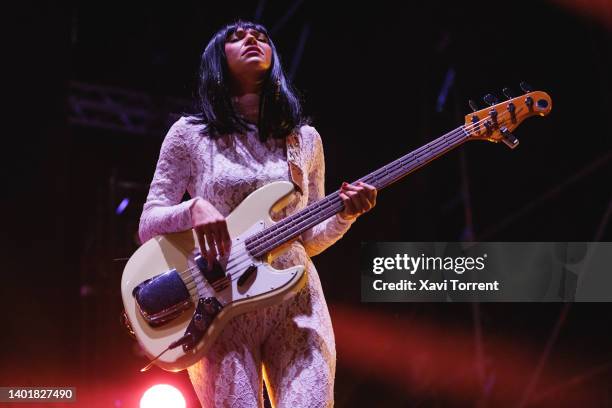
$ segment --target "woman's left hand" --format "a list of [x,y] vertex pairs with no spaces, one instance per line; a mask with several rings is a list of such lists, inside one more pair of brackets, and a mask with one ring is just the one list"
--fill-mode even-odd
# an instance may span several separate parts
[[344,209],[338,215],[345,220],[351,220],[372,209],[376,204],[377,189],[373,186],[359,181],[354,185],[344,182],[341,187],[339,194],[344,204]]

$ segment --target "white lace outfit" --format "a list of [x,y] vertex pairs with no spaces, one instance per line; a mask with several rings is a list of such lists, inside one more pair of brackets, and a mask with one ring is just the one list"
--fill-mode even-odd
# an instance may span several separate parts
[[[279,305],[261,309],[238,316],[231,320],[206,356],[187,370],[202,407],[263,407],[262,381],[264,376],[273,407],[333,407],[333,389],[336,357],[334,337],[330,317],[317,272],[310,258],[326,249],[343,236],[351,224],[336,215],[302,234],[301,241],[294,242],[289,250],[271,263],[280,270],[297,264],[306,265],[307,284],[296,296]],[[227,216],[248,194],[270,182],[280,180],[293,181],[288,163],[296,165],[302,177],[296,182],[303,192],[295,192],[287,207],[271,216],[277,221],[324,197],[324,158],[321,138],[313,127],[303,126],[299,133],[291,136],[297,141],[297,149],[288,148],[285,140],[260,141],[256,129],[243,134],[228,135],[216,140],[200,135],[201,126],[190,124],[182,117],[170,129],[162,145],[158,162],[141,218],[139,233],[143,242],[157,235],[191,229],[190,207],[196,197],[202,197],[214,205],[222,215]],[[194,198],[180,203],[186,190]]]

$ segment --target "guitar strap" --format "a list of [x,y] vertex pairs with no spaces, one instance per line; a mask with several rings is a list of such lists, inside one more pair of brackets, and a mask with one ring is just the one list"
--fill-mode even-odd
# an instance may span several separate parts
[[291,178],[296,190],[301,194],[303,194],[303,181],[304,183],[303,171],[301,165],[302,161],[299,137],[297,132],[293,132],[286,138],[287,154],[287,161]]

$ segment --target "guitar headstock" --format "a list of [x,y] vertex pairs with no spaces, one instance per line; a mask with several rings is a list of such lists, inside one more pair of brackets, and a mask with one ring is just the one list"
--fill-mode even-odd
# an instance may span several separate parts
[[[492,105],[488,108],[476,110],[474,102],[470,102],[474,112],[465,116],[465,130],[468,135],[468,139],[473,139],[486,140],[497,143],[501,141],[511,148],[518,146],[518,140],[513,136],[512,132],[526,119],[532,116],[545,116],[552,110],[552,102],[550,97],[547,93],[540,91],[531,91],[517,97],[510,98],[503,102],[499,103],[495,97],[489,94],[484,98],[487,103]],[[506,87],[503,92],[508,96],[508,91]],[[521,84],[521,87],[525,90],[526,84]]]

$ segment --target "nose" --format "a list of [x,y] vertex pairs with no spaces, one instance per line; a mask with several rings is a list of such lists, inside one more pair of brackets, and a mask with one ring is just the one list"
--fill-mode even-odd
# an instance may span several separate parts
[[249,44],[247,45],[253,44],[257,44],[257,42],[256,38],[251,32],[247,32],[245,36],[245,44]]

